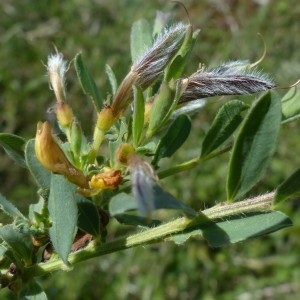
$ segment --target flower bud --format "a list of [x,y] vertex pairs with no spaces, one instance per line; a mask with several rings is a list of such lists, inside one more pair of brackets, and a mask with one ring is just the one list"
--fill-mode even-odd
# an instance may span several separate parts
[[144,123],[145,125],[149,123],[150,114],[152,106],[153,106],[154,98],[155,97],[151,97],[151,98],[147,100],[145,104],[144,115]]
[[116,160],[122,164],[123,165],[128,166],[129,162],[129,161],[131,157],[135,152],[134,147],[130,144],[126,143],[121,145],[120,146],[116,152]]
[[90,184],[90,188],[93,190],[97,190],[114,189],[118,187],[121,184],[122,180],[121,172],[120,170],[108,169],[101,173],[92,176],[92,177],[89,184]]
[[106,131],[113,125],[116,120],[116,119],[110,106],[105,106],[98,114],[96,125],[94,129],[93,138],[93,146],[92,153],[91,157],[95,158],[101,144],[105,136]]
[[232,62],[224,63],[215,68],[209,69],[201,68],[195,73],[183,81],[186,83],[186,88],[181,97],[179,103],[182,103],[207,97],[215,96],[236,95],[242,95],[251,94],[268,90],[274,88],[276,85],[265,75],[255,69],[250,69],[248,65],[240,61],[234,61]]
[[105,132],[113,125],[115,121],[115,117],[113,113],[112,108],[109,106],[105,106],[98,114],[96,127],[100,130],[104,132]]
[[63,102],[57,102],[56,105],[56,113],[59,124],[64,128],[69,127],[71,124],[73,120],[73,113],[72,109],[67,103]]
[[117,91],[112,104],[112,111],[114,116],[119,117],[132,101],[133,95],[132,86],[134,85],[139,86],[142,90],[148,87],[163,73],[165,68],[180,48],[185,36],[186,30],[186,26],[181,23],[164,30],[162,34],[159,35],[152,45],[141,57],[138,61],[133,64],[130,71],[124,79]]
[[83,135],[82,129],[78,121],[74,120],[71,124],[70,137],[70,143],[71,149],[75,155],[79,157],[81,153],[82,148],[84,148],[83,145],[86,145],[86,142],[84,134]]
[[88,188],[89,186],[86,178],[83,173],[70,163],[65,154],[59,146],[52,136],[51,131],[51,126],[49,122],[39,122],[37,125],[37,129],[35,143],[35,150],[36,156],[39,161],[45,168],[54,173],[60,174],[64,176],[71,182],[82,188]]

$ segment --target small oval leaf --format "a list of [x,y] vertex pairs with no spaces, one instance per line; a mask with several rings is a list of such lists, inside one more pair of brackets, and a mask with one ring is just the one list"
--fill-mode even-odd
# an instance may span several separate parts
[[258,237],[264,235],[274,232],[286,227],[292,226],[292,222],[286,215],[281,212],[277,211],[272,211],[264,213],[259,212],[255,213],[249,213],[235,216],[225,220],[222,220],[216,223],[208,225],[207,228],[203,228],[203,235],[210,245],[214,247],[219,247],[234,243],[240,242],[246,240],[250,238]]
[[89,233],[94,236],[98,236],[100,233],[100,220],[97,208],[94,203],[90,200],[89,200],[78,194],[76,194],[76,200],[78,207],[78,227],[82,230],[87,233]]
[[28,169],[38,185],[40,187],[43,189],[50,189],[51,172],[46,169],[41,165],[36,156],[35,151],[35,139],[30,139],[27,143],[25,147],[25,158]]
[[107,75],[111,86],[112,91],[112,95],[115,95],[117,90],[118,85],[117,84],[117,80],[115,74],[112,69],[108,64],[106,64],[105,69]]
[[283,182],[276,189],[273,201],[273,205],[276,205],[286,200],[291,197],[294,197],[300,195],[300,169],[296,171]]
[[[158,184],[154,184],[153,189],[154,209],[171,209],[180,210],[187,214],[191,216],[196,216],[196,211],[190,207],[186,205],[174,197],[169,193],[163,190]],[[109,205],[109,211],[111,216],[115,216],[131,210],[138,210],[138,203],[134,197],[125,193],[121,193],[111,198]]]
[[14,261],[18,266],[17,262],[18,261],[20,261],[24,263],[25,266],[29,266],[32,262],[32,258],[33,248],[31,236],[30,234],[26,232],[22,232],[21,229],[14,228],[13,225],[6,225],[2,227],[0,227],[0,237],[7,245],[10,250],[11,250],[17,261]]
[[237,100],[233,100],[226,103],[221,107],[216,116],[212,124],[203,141],[201,155],[202,158],[206,156],[214,150],[218,148],[221,144],[227,140],[240,124],[242,122],[242,118],[241,113],[248,108],[248,105],[244,104],[244,102]]
[[259,212],[236,215],[228,218],[213,222],[209,221],[198,226],[198,229],[190,231],[191,232],[176,235],[172,237],[173,241],[178,244],[181,244],[187,241],[191,236],[199,235],[206,239],[211,247],[221,247],[246,240],[250,238],[254,238],[274,232],[286,227],[293,226],[291,221],[284,213],[277,211],[271,211],[267,212]]
[[281,108],[279,99],[272,93],[268,92],[258,99],[247,115],[239,132],[234,144],[229,166],[227,182],[227,200],[230,202],[242,196],[252,188],[262,176],[274,152],[276,146],[279,133],[281,118]]
[[297,85],[296,87],[291,89],[285,94],[281,100],[282,104],[282,108],[283,122],[287,122],[295,119],[300,117],[300,89]]
[[23,148],[25,144],[25,140],[22,138],[16,135],[4,133],[0,133],[0,147],[1,145],[9,157],[15,161],[19,166],[26,168],[26,165],[24,157],[24,152]]
[[95,106],[98,111],[102,108],[103,103],[102,103],[99,91],[94,80],[92,76],[89,72],[84,63],[82,57],[80,53],[75,56],[74,63],[76,72],[84,93],[90,96]]
[[155,96],[154,101],[152,104],[149,116],[149,123],[147,133],[148,137],[150,137],[154,135],[162,126],[165,122],[166,120],[166,116],[167,116],[174,101],[173,96],[174,96],[172,90],[166,82],[162,82],[162,83],[159,90],[157,95]]
[[153,42],[152,39],[151,29],[150,25],[148,21],[144,19],[141,19],[141,20],[134,22],[131,29],[130,41],[130,45],[132,61],[134,63],[144,54],[146,50],[150,48]]
[[195,43],[197,37],[200,31],[200,30],[193,31],[192,25],[188,25],[186,31],[185,38],[181,47],[169,65],[165,72],[165,79],[166,81],[170,81],[172,79],[176,80],[182,76],[184,69],[188,61],[189,55]]
[[137,203],[134,198],[133,196],[127,194],[122,192],[111,198],[110,202],[109,203],[109,212],[111,216],[113,216],[124,213],[125,212],[131,210],[136,210],[137,208]]
[[67,258],[70,251],[76,229],[78,215],[77,211],[76,196],[75,198],[76,190],[76,186],[67,181],[62,175],[52,174],[51,178],[50,195],[49,193],[48,207],[52,225],[49,230],[50,238],[54,248],[58,254],[65,264],[68,264]]
[[1,210],[8,215],[14,218],[20,217],[18,218],[26,219],[24,215],[10,202],[4,197],[0,194],[0,210]]
[[22,290],[19,297],[20,300],[46,300],[48,299],[42,287],[35,279],[31,279],[29,282]]
[[159,142],[153,159],[152,164],[156,165],[161,158],[166,157],[170,157],[181,147],[188,137],[190,133],[191,127],[191,122],[190,118],[186,115],[179,115],[174,121],[169,128],[166,133]]

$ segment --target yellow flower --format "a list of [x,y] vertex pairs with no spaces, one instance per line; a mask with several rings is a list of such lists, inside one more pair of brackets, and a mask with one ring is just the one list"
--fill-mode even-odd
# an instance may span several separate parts
[[92,177],[90,181],[90,188],[95,190],[114,189],[118,187],[121,184],[122,180],[121,172],[120,170],[108,169],[101,173],[92,176]]

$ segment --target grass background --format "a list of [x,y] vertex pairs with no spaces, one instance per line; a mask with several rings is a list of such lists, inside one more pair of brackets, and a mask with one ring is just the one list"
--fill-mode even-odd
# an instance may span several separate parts
[[[297,299],[300,292],[300,242],[299,199],[295,199],[282,206],[283,211],[290,215],[295,223],[294,227],[268,236],[220,249],[211,249],[203,241],[192,239],[182,247],[167,243],[149,247],[133,249],[92,260],[77,266],[70,272],[60,272],[41,279],[50,299],[265,299]],[[175,20],[189,21],[183,9],[163,1],[120,0],[116,1],[101,0],[39,1],[24,0],[20,1],[2,0],[0,4],[1,17],[0,26],[0,132],[9,132],[28,138],[34,137],[36,123],[48,117],[46,111],[55,101],[49,88],[43,63],[56,46],[70,62],[77,52],[81,52],[103,96],[107,95],[110,88],[104,71],[106,62],[114,69],[119,82],[125,76],[130,66],[129,38],[131,23],[143,17],[151,21],[155,16],[156,10],[173,13]],[[257,60],[263,52],[263,43],[257,32],[261,33],[267,46],[267,56],[260,65],[281,86],[288,86],[300,78],[300,41],[299,36],[300,4],[298,0],[214,1],[182,1],[187,8],[191,23],[201,31],[186,74],[196,70],[200,62],[209,65],[216,65],[221,61],[239,59]],[[199,210],[225,198],[225,186],[228,154],[220,158],[208,162],[197,169],[176,176],[172,180],[164,179],[163,186],[176,195]],[[300,165],[299,121],[283,126],[277,151],[264,179],[251,193],[255,194],[270,191]],[[34,186],[26,171],[12,164],[1,149],[0,158],[0,191],[25,212],[28,204],[37,201]],[[192,135],[182,151],[175,155],[180,162],[194,155],[221,102],[212,100],[194,119]],[[72,66],[68,73],[68,96],[87,133],[91,128],[92,108],[80,89]],[[14,299],[7,291],[0,291],[0,299]],[[1,223],[5,218],[1,215]]]

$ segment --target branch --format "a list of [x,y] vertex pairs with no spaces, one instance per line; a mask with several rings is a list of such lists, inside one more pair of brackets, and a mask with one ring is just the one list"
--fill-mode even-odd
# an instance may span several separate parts
[[[227,217],[238,214],[245,213],[270,210],[274,192],[273,192],[230,204],[224,203],[219,204],[211,208],[202,211],[199,216],[193,219],[189,219],[186,217],[182,217],[159,226],[139,232],[127,237],[122,238],[102,244],[99,244],[93,241],[84,249],[70,254],[68,258],[70,265],[74,265],[78,263],[92,258],[142,245],[146,245],[164,240],[172,235],[180,233],[184,231],[191,230],[196,227],[209,221],[213,221],[218,219]],[[66,269],[66,266],[61,259],[54,259],[28,268],[26,271],[26,277],[33,277],[42,276],[55,271]]]

